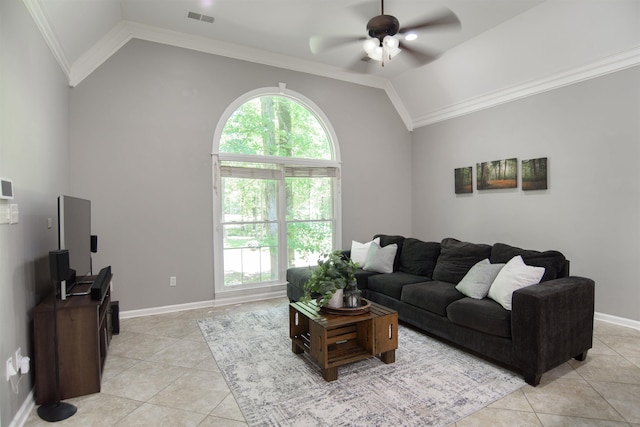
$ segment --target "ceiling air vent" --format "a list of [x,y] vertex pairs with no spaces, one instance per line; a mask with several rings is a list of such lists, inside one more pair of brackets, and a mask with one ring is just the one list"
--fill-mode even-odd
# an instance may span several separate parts
[[191,19],[192,19],[209,23],[213,23],[215,18],[214,17],[202,14],[196,12],[188,11],[187,17]]

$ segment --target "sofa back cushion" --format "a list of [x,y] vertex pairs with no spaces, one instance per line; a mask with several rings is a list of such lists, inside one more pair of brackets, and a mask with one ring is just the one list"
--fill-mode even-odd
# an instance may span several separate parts
[[381,247],[384,247],[391,244],[397,244],[397,248],[393,269],[394,271],[398,271],[400,264],[400,258],[402,251],[405,238],[404,236],[396,235],[392,235],[376,234],[372,239],[381,238],[379,243]]
[[400,255],[400,262],[399,271],[405,272],[411,274],[423,276],[432,277],[433,273],[440,251],[440,242],[426,242],[413,238],[405,238],[403,245],[403,249]]
[[490,259],[491,263],[506,263],[514,257],[520,255],[525,263],[530,266],[545,267],[545,272],[541,280],[542,281],[552,280],[561,277],[568,276],[568,262],[562,253],[553,250],[541,252],[534,250],[527,250],[501,243],[497,243],[493,245]]
[[475,244],[467,242],[463,242],[453,238],[447,238],[442,240],[441,245],[441,251],[436,264],[433,274],[433,279],[451,283],[458,284],[466,274],[475,264],[484,259],[490,257],[492,246],[485,244]]

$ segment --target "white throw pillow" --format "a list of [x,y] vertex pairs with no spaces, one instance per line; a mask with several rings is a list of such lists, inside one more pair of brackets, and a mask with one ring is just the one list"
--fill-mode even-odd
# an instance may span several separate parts
[[545,271],[545,267],[535,267],[526,265],[520,255],[511,259],[501,270],[491,285],[487,296],[499,303],[507,310],[511,310],[512,306],[512,293],[518,289],[531,285],[538,284],[543,276]]
[[392,244],[382,247],[376,242],[372,242],[369,251],[366,261],[363,268],[364,270],[382,273],[392,273],[396,253],[398,246],[397,244]]
[[373,242],[380,243],[380,238],[378,237],[372,241],[364,243],[362,243],[352,240],[351,253],[350,257],[352,261],[358,263],[360,267],[364,266],[365,262],[366,262],[370,247]]
[[504,263],[491,264],[489,259],[485,258],[474,265],[467,273],[460,282],[456,285],[456,289],[463,294],[468,297],[476,299],[482,299],[486,297],[493,282],[500,271],[505,265]]

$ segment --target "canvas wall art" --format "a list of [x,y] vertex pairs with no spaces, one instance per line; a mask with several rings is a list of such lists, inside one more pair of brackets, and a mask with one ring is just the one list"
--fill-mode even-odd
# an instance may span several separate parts
[[455,194],[464,194],[473,192],[472,185],[472,166],[468,167],[456,168],[454,172]]
[[493,161],[480,163],[476,164],[477,184],[477,189],[480,190],[494,189],[517,188],[517,160],[516,158]]
[[525,160],[522,161],[522,190],[526,191],[533,190],[544,190],[548,188],[547,177],[547,166],[548,164],[546,156],[545,158],[541,158]]

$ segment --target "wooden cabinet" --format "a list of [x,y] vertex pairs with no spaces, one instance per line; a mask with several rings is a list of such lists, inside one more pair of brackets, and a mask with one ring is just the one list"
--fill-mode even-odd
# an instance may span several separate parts
[[[110,288],[101,301],[91,299],[90,295],[72,296],[64,300],[57,300],[58,347],[59,355],[60,395],[62,400],[78,396],[100,392],[102,372],[112,334],[111,307]],[[36,405],[56,402],[56,389],[53,322],[53,295],[50,295],[34,309],[34,342],[36,393]],[[87,290],[91,285],[83,285],[83,288],[74,287],[74,292],[80,293]]]
[[321,369],[323,377],[326,381],[335,381],[338,377],[338,367],[345,364],[365,359],[372,356],[377,356],[385,363],[395,363],[395,351],[398,347],[398,315],[396,311],[371,302],[369,312],[357,315],[348,315],[330,314],[322,312],[314,301],[309,303],[295,302],[289,304],[290,337],[292,341],[292,350],[294,354],[308,353]]

